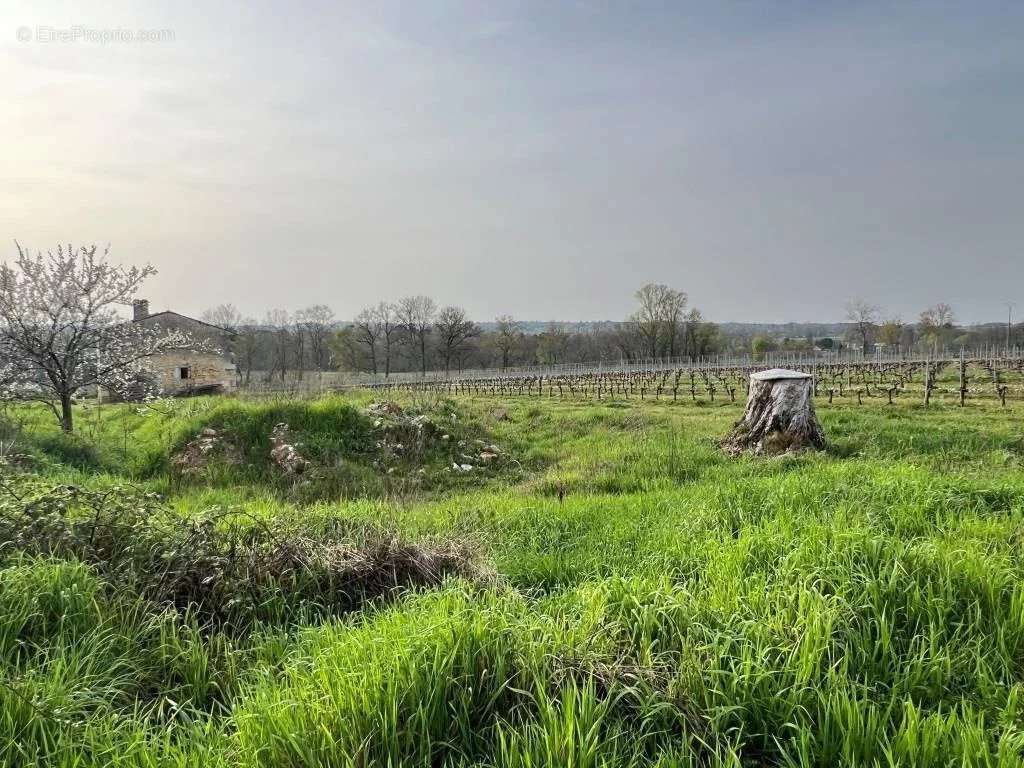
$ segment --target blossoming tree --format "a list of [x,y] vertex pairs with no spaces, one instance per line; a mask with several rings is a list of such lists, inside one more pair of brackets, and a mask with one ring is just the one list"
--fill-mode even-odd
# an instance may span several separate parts
[[144,281],[157,272],[151,265],[123,267],[106,261],[110,247],[101,253],[95,245],[77,248],[60,246],[54,251],[32,255],[18,243],[14,262],[0,264],[0,398],[46,402],[65,432],[73,431],[72,401],[78,391],[96,386],[120,394],[155,394],[148,364],[153,356],[182,347],[205,352],[206,342],[196,341],[187,332],[143,326],[126,320],[117,312],[121,306],[129,306]]

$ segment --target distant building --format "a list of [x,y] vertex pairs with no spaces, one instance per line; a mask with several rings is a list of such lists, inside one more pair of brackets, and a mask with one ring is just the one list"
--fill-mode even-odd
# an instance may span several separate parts
[[228,350],[231,332],[227,330],[172,311],[165,311],[149,314],[149,301],[141,299],[133,301],[133,322],[163,330],[180,330],[188,333],[198,341],[209,341],[214,348],[222,350],[218,353],[200,352],[188,349],[173,350],[150,358],[150,365],[156,377],[156,384],[161,396],[182,396],[218,393],[234,391],[237,386],[237,368]]

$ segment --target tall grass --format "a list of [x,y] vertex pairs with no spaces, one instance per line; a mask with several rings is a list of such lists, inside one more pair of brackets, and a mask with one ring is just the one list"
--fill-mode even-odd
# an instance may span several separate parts
[[[78,766],[575,766],[1007,766],[1024,764],[1024,459],[1019,449],[1024,420],[1019,410],[821,407],[832,448],[826,453],[766,461],[726,459],[715,447],[737,408],[659,404],[615,408],[543,401],[509,404],[510,422],[490,419],[491,402],[461,402],[459,416],[485,427],[525,468],[521,483],[452,489],[440,497],[282,502],[258,477],[226,476],[217,490],[167,485],[162,471],[134,477],[141,490],[166,489],[180,515],[197,516],[211,505],[312,532],[341,516],[354,528],[383,525],[416,542],[469,536],[481,542],[501,580],[494,588],[453,578],[347,614],[276,612],[243,634],[209,623],[187,604],[164,609],[73,554],[30,556],[0,547],[0,764]],[[247,403],[211,403],[188,415],[133,414],[139,439],[129,465],[142,467],[159,430],[186,437],[204,424],[229,422],[255,436],[278,415]],[[117,473],[93,477],[50,452],[35,469],[39,484],[70,480],[100,489],[119,479]],[[338,402],[287,405],[296,424],[333,425]],[[116,455],[113,433],[95,447],[101,457]]]

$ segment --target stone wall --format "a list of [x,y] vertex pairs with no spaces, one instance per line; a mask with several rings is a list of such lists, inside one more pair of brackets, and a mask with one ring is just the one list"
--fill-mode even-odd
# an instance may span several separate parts
[[229,357],[220,355],[198,353],[186,350],[165,353],[151,358],[149,364],[156,375],[156,382],[161,394],[168,396],[207,392],[226,392],[235,391],[237,384],[236,367]]

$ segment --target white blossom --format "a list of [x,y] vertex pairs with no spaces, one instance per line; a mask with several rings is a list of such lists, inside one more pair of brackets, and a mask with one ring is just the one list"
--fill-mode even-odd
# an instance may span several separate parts
[[99,254],[96,245],[78,248],[58,246],[55,252],[33,256],[18,243],[18,255],[13,264],[0,264],[0,399],[38,400],[48,404],[67,432],[72,430],[71,400],[81,389],[98,386],[124,397],[145,398],[157,395],[150,364],[152,357],[176,349],[210,351],[208,343],[194,340],[188,332],[150,327],[127,321],[118,314],[118,307],[129,306],[144,280],[156,273],[152,266],[127,267],[111,264],[106,260],[109,249]]

